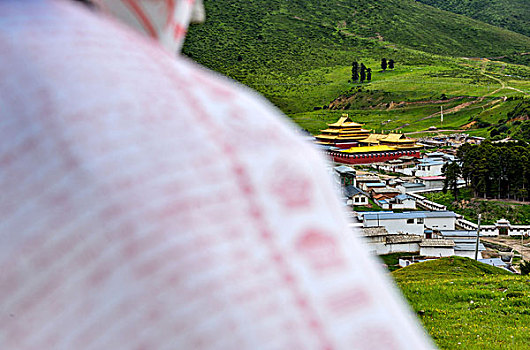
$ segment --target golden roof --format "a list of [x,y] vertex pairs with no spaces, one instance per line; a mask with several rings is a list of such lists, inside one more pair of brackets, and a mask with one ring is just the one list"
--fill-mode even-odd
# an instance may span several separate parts
[[407,138],[406,136],[402,134],[391,133],[387,135],[386,136],[386,137],[380,139],[381,141],[388,142],[415,142],[416,140],[411,138]]
[[385,145],[378,145],[376,146],[369,146],[353,147],[343,151],[343,152],[348,153],[362,153],[373,152],[394,151],[398,148]]
[[366,143],[373,143],[378,144],[380,139],[385,137],[388,135],[378,134],[371,134],[365,139],[361,140],[361,142]]
[[334,123],[328,124],[328,126],[345,127],[359,127],[363,125],[353,122],[350,118],[348,114],[343,114],[339,119],[338,121]]

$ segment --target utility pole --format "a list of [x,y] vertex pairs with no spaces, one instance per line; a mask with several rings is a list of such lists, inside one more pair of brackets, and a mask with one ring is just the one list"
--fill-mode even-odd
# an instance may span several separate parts
[[441,130],[443,127],[443,106],[440,106],[441,110]]
[[475,260],[478,260],[478,256],[479,242],[480,230],[481,218],[481,214],[479,214],[478,217],[477,235],[476,238],[475,256]]

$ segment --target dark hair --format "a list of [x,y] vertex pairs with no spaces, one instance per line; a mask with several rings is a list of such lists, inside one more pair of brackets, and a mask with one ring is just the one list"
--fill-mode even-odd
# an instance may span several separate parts
[[81,3],[92,9],[96,8],[95,7],[94,3],[90,0],[72,0],[80,3]]

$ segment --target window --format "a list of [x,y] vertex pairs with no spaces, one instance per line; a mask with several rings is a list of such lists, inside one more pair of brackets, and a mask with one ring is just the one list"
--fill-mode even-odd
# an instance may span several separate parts
[[355,197],[355,202],[358,203],[359,201],[359,197]]
[[407,219],[407,224],[413,224],[414,223],[414,219]]
[[418,224],[423,224],[424,223],[424,219],[422,218],[418,218],[417,221]]

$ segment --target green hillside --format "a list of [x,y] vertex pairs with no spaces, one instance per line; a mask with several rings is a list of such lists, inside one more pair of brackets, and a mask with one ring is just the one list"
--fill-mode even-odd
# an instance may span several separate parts
[[483,22],[487,23],[529,36],[530,36],[530,2],[526,0],[469,0],[465,1],[459,0],[417,0],[420,2],[444,10],[455,13],[464,15]]
[[429,262],[419,263],[398,270],[392,273],[402,291],[421,320],[426,330],[441,349],[526,349],[530,343],[530,280],[528,276],[513,275],[500,269],[476,262],[468,258],[451,257]]
[[[350,113],[356,121],[368,123],[367,127],[377,130],[399,130],[406,132],[426,130],[432,125],[452,130],[469,129],[470,133],[485,136],[490,132],[485,128],[501,123],[530,92],[530,66],[505,63],[516,59],[519,63],[529,63],[530,55],[513,54],[530,51],[530,38],[457,15],[451,14],[411,0],[357,1],[250,0],[246,1],[222,0],[206,0],[205,4],[207,13],[207,23],[192,27],[184,47],[184,53],[210,68],[235,79],[259,91],[303,128],[314,133],[343,113]],[[372,82],[349,84],[352,61],[357,61],[372,69]],[[456,58],[451,56],[487,56],[509,55],[502,61]],[[384,57],[396,61],[396,69],[382,72],[379,61]],[[447,111],[443,126],[439,124],[440,105]]]

